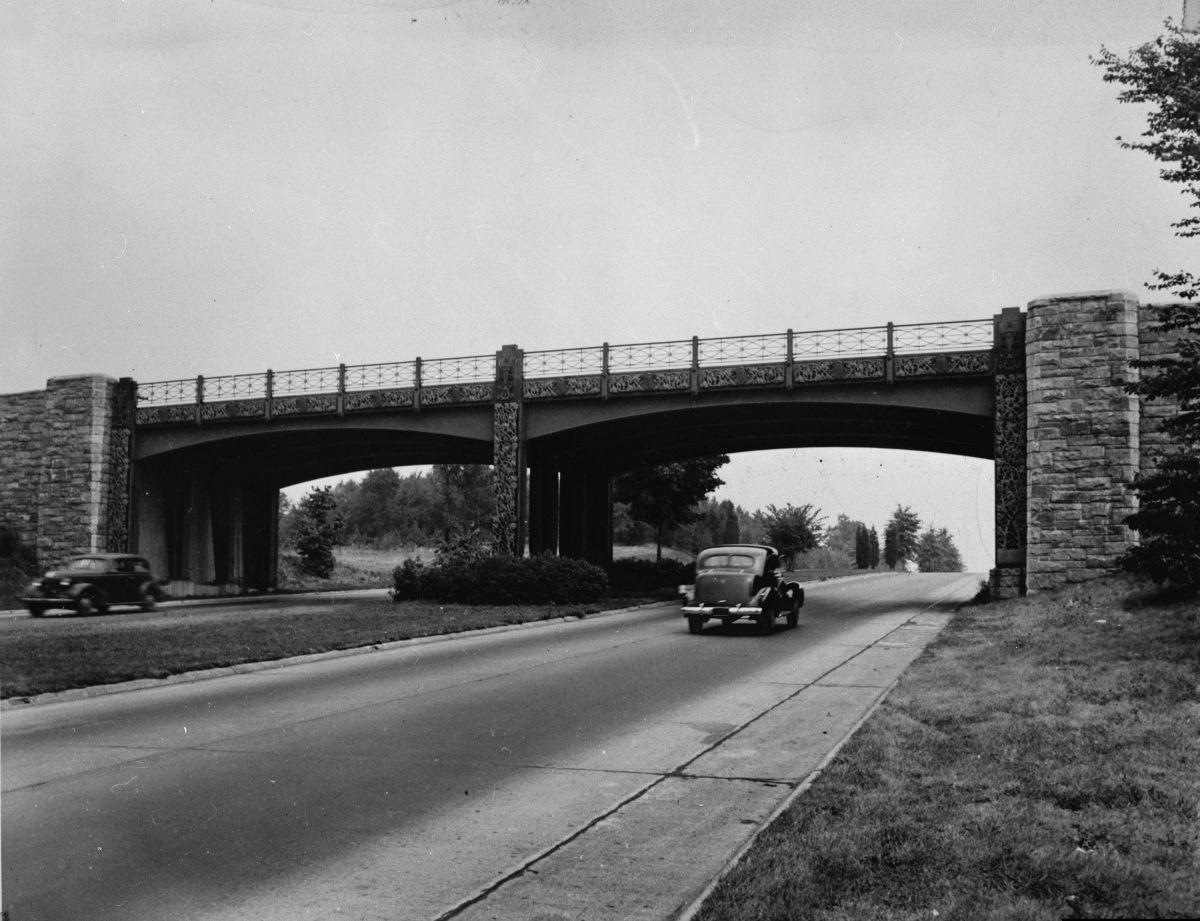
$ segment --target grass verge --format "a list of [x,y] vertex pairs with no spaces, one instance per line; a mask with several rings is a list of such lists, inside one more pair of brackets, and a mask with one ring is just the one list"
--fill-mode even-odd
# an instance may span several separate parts
[[1125,582],[1114,582],[963,610],[823,774],[770,826],[707,900],[693,921],[960,919],[974,921],[1031,921],[1067,918],[1200,918],[1200,603],[1156,603]]
[[351,603],[316,600],[284,606],[249,605],[209,615],[200,607],[181,617],[181,611],[123,620],[120,614],[89,618],[13,619],[0,630],[0,698],[30,697],[46,693],[145,678],[162,678],[186,672],[380,644],[414,638],[571,616],[582,617],[605,610],[633,605],[644,599],[620,599],[588,605],[469,606],[416,602],[375,601]]

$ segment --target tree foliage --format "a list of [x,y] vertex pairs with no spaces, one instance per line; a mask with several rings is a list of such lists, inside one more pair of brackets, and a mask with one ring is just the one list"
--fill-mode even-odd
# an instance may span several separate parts
[[697,505],[724,482],[715,472],[730,460],[727,454],[701,457],[674,463],[642,467],[618,476],[614,484],[614,500],[628,505],[630,514],[635,520],[645,522],[654,529],[657,547],[657,557],[660,561],[664,536],[667,530],[691,521],[697,513]]
[[915,551],[915,559],[920,572],[961,572],[964,568],[963,561],[952,537],[946,528],[930,528],[922,533],[918,539]]
[[333,573],[335,563],[333,549],[340,537],[341,521],[331,486],[315,487],[301,499],[298,509],[296,548],[304,570],[320,578],[329,578]]
[[908,561],[915,560],[921,522],[918,516],[909,508],[898,505],[885,529],[885,561],[890,570],[899,566],[903,568]]
[[808,504],[797,507],[789,503],[781,508],[775,505],[768,505],[765,512],[756,513],[763,527],[766,541],[778,551],[783,560],[785,568],[792,568],[798,554],[814,549],[821,543],[823,525],[820,510]]
[[[1143,374],[1126,388],[1146,400],[1171,400],[1176,410],[1162,425],[1174,443],[1169,448],[1146,452],[1149,470],[1132,484],[1139,497],[1140,509],[1125,521],[1139,532],[1141,542],[1122,558],[1127,568],[1194,591],[1200,588],[1200,313],[1195,302],[1200,291],[1200,279],[1190,271],[1158,272],[1150,289],[1170,291],[1183,302],[1158,307],[1157,329],[1175,338],[1176,355],[1142,359],[1133,363]],[[1121,57],[1104,48],[1094,62],[1105,70],[1103,80],[1124,87],[1117,97],[1121,103],[1148,104],[1147,127],[1136,142],[1118,138],[1123,147],[1147,153],[1161,164],[1160,178],[1181,186],[1190,210],[1200,209],[1200,38],[1175,26],[1168,20],[1165,34]],[[1178,237],[1200,236],[1200,215],[1192,213],[1171,224]]]

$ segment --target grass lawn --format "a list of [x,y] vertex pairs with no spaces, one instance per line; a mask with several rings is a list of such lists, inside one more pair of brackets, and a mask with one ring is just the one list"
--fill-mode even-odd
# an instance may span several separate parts
[[913,666],[887,700],[814,783],[770,826],[712,894],[693,921],[959,919],[973,921],[1079,918],[1200,918],[1200,602],[1154,603],[1127,583],[1113,581],[1056,594],[964,609]]
[[144,678],[161,678],[185,672],[385,643],[405,639],[569,616],[583,617],[596,612],[629,606],[648,599],[618,599],[587,605],[472,606],[383,600],[345,603],[297,600],[280,609],[251,604],[215,613],[202,607],[158,612],[150,618],[112,613],[100,617],[24,618],[7,621],[0,630],[0,698],[20,697]]

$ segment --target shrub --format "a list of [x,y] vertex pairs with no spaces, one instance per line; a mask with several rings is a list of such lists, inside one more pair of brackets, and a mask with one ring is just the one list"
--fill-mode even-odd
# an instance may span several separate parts
[[615,560],[608,569],[609,582],[614,589],[622,591],[652,592],[667,585],[673,589],[680,584],[691,584],[694,580],[694,563],[686,563],[678,560],[666,559],[656,562],[651,559],[632,559]]
[[587,603],[599,600],[608,589],[608,580],[603,570],[587,562],[545,554],[530,559],[496,555],[481,557],[468,564],[450,553],[440,557],[431,567],[416,560],[405,561],[393,571],[393,600],[400,601],[422,598],[448,603],[505,605],[512,604],[564,604]]

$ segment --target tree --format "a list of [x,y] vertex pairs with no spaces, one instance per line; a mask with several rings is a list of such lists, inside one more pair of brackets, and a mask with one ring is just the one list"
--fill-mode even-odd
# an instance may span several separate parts
[[892,541],[892,556],[887,561],[888,568],[893,569],[898,565],[903,566],[905,562],[914,559],[920,530],[920,518],[907,507],[902,507],[898,505],[889,522],[885,534],[885,557],[887,553],[886,537],[890,532]]
[[779,552],[787,569],[792,568],[798,554],[814,549],[820,544],[822,527],[819,509],[815,509],[809,504],[798,507],[789,504],[782,508],[768,504],[766,511],[757,513],[763,526],[767,541]]
[[839,513],[834,524],[825,529],[821,541],[822,547],[828,552],[827,558],[830,568],[849,568],[855,565],[857,542],[857,532],[862,523],[851,519],[843,513]]
[[433,478],[440,488],[440,503],[434,513],[442,543],[450,542],[456,535],[475,534],[482,540],[490,536],[494,505],[491,467],[477,465],[439,464],[432,467]]
[[930,528],[921,534],[916,546],[915,557],[920,572],[960,572],[965,568],[961,556],[951,536],[946,528]]
[[896,530],[894,524],[890,523],[885,527],[885,532],[883,554],[884,563],[890,570],[894,570],[900,559],[898,554]]
[[859,569],[866,569],[870,568],[870,535],[865,525],[860,522],[855,534],[855,567]]
[[614,486],[614,501],[628,503],[632,517],[653,526],[656,536],[656,559],[661,563],[663,541],[666,530],[693,520],[697,504],[724,482],[716,474],[717,469],[729,462],[729,457],[723,454],[696,458],[680,462],[639,468],[617,477]]
[[[1161,426],[1174,443],[1170,447],[1146,452],[1150,472],[1137,476],[1133,485],[1141,507],[1125,521],[1139,531],[1140,543],[1129,550],[1122,559],[1125,568],[1148,575],[1159,584],[1169,582],[1194,593],[1200,589],[1200,313],[1195,302],[1200,292],[1200,278],[1187,271],[1158,272],[1150,289],[1170,291],[1183,302],[1158,307],[1157,330],[1175,337],[1176,355],[1133,361],[1143,374],[1126,388],[1146,400],[1172,400],[1178,409]],[[1200,39],[1166,21],[1166,34],[1131,51],[1125,59],[1103,48],[1094,62],[1105,69],[1103,80],[1126,87],[1118,96],[1119,102],[1151,105],[1141,141],[1117,140],[1123,147],[1148,153],[1163,165],[1159,174],[1165,181],[1180,185],[1191,209],[1200,209]],[[1193,214],[1171,224],[1179,237],[1200,236],[1200,215]]]
[[315,487],[300,500],[299,507],[299,519],[297,529],[296,547],[303,569],[320,578],[330,578],[334,569],[333,548],[337,543],[341,527],[341,522],[336,510],[336,503],[331,486]]
[[870,546],[869,569],[876,569],[879,565],[881,556],[879,538],[876,529],[872,527],[869,533]]

